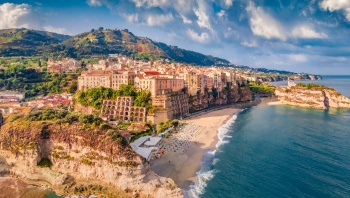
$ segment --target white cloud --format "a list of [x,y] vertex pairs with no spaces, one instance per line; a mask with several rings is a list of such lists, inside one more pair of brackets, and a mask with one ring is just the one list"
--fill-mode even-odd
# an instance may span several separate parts
[[4,3],[5,4],[0,4],[0,29],[11,28],[25,28],[40,29],[44,21],[42,20],[38,14],[34,11],[30,5],[26,4],[22,4]]
[[233,4],[233,0],[224,0],[224,4],[228,7],[232,6]]
[[265,12],[261,7],[257,7],[252,3],[250,3],[250,4],[246,9],[250,16],[250,26],[253,33],[255,35],[267,38],[268,39],[279,39],[284,41],[287,39],[286,34],[284,30],[280,24],[272,17],[266,13]]
[[170,2],[166,0],[131,0],[135,3],[136,7],[144,7],[142,6],[151,7],[162,7],[168,5],[169,5]]
[[89,0],[87,1],[88,5],[93,6],[102,6],[102,2],[99,0]]
[[155,26],[162,25],[171,21],[174,19],[172,15],[170,14],[164,15],[160,15],[156,14],[154,15],[148,15],[146,18],[146,25],[151,26]]
[[64,28],[55,27],[50,25],[48,26],[44,26],[43,28],[45,31],[58,33],[61,34],[67,34],[66,29]]
[[153,8],[157,7],[163,9],[163,10],[170,9],[175,9],[178,13],[183,14],[187,13],[192,10],[191,9],[196,1],[196,0],[152,0],[131,0],[135,5],[135,6],[139,8],[144,7],[149,8]]
[[241,42],[241,45],[252,48],[255,47],[259,46],[258,45],[256,41],[255,40],[250,42],[248,41]]
[[181,15],[181,17],[184,23],[187,24],[192,24],[192,21],[185,16],[183,15]]
[[319,33],[308,27],[304,26],[300,26],[293,29],[292,34],[294,37],[301,38],[313,39],[315,38],[319,39],[324,38],[328,38],[328,35],[324,33],[321,32]]
[[207,14],[207,6],[204,0],[199,0],[198,3],[198,8],[194,8],[193,10],[198,19],[197,22],[200,27],[205,28],[212,30],[212,29],[209,16],[210,16],[208,12]]
[[133,14],[127,15],[129,14],[123,14],[122,16],[130,23],[138,23],[139,19],[139,18],[138,14]]
[[297,62],[307,62],[308,60],[306,56],[301,54],[292,54],[288,56],[290,57],[289,58],[294,61]]
[[187,29],[187,31],[186,32],[189,37],[193,40],[200,43],[207,43],[209,40],[210,39],[208,33],[206,33],[204,32],[200,34],[191,29]]
[[348,0],[324,0],[320,3],[320,7],[325,10],[329,10],[330,12],[337,11],[342,11],[344,12],[346,17],[349,22],[350,20],[350,1]]
[[223,10],[221,10],[221,11],[217,13],[217,16],[220,18],[224,16],[225,15],[225,11]]

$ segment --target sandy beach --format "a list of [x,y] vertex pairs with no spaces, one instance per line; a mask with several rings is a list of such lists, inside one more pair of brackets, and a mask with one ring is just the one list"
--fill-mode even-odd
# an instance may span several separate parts
[[268,102],[267,105],[283,105],[285,104],[281,101],[276,101],[272,102]]
[[179,187],[183,189],[188,189],[196,175],[196,172],[200,170],[200,162],[206,150],[215,150],[215,146],[218,141],[217,130],[228,120],[235,114],[239,112],[241,109],[226,108],[201,115],[184,121],[185,124],[182,132],[174,133],[169,139],[165,138],[162,147],[165,148],[165,152],[160,159],[151,160],[151,167],[154,172],[161,176],[172,178]]

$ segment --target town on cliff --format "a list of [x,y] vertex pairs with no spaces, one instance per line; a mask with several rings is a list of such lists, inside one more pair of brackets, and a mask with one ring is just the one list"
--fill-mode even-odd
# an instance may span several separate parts
[[[186,151],[190,139],[194,137],[205,131],[205,127],[194,123],[188,123],[186,119],[217,109],[228,107],[237,109],[257,105],[263,96],[270,98],[275,95],[282,101],[290,101],[286,104],[294,104],[296,98],[300,97],[300,92],[296,93],[295,88],[301,85],[284,88],[272,87],[264,82],[292,79],[297,80],[303,79],[318,80],[320,76],[305,74],[294,74],[282,75],[254,71],[246,68],[223,66],[202,67],[173,62],[166,59],[148,61],[136,60],[121,54],[111,54],[106,58],[94,58],[79,61],[72,58],[50,58],[44,61],[39,59],[37,66],[24,66],[21,61],[26,59],[2,61],[7,64],[0,67],[0,128],[0,174],[7,177],[16,176],[31,184],[48,186],[63,195],[79,194],[78,195],[101,194],[114,197],[119,193],[124,193],[128,196],[171,197],[183,197],[183,192],[172,179],[158,175],[151,168],[151,162],[160,158],[167,152]],[[336,93],[321,90],[308,92],[308,98],[319,98],[315,101],[307,101],[309,105],[320,102],[331,107],[336,107],[332,96],[340,96]],[[177,141],[182,138],[184,143],[170,147],[174,142],[169,136],[175,136]],[[342,105],[349,107],[350,103],[342,101]],[[295,91],[296,95],[289,95]]]

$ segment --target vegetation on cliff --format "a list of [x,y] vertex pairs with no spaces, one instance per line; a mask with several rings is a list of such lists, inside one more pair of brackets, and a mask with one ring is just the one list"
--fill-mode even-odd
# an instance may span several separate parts
[[175,128],[179,125],[179,121],[176,119],[172,120],[168,120],[165,122],[159,122],[156,127],[157,131],[158,134],[163,132],[172,127],[176,127]]
[[327,87],[323,85],[311,83],[309,84],[299,83],[294,86],[298,88],[299,87],[306,88],[310,90],[312,89],[316,90],[320,90],[325,89],[336,91],[336,90],[330,87]]
[[23,65],[13,65],[6,68],[8,70],[0,69],[0,90],[10,90],[24,92],[27,98],[34,97],[40,95],[55,94],[59,93],[66,92],[74,93],[77,88],[77,82],[76,80],[78,76],[77,74],[61,74],[41,72],[31,68],[27,68]]
[[[1,127],[0,140],[1,149],[9,150],[17,155],[21,155],[23,151],[37,148],[39,142],[44,139],[49,139],[53,141],[69,144],[75,144],[94,149],[112,156],[113,155],[125,158],[123,163],[106,158],[109,161],[118,165],[128,165],[127,161],[132,161],[136,155],[126,143],[126,141],[118,134],[117,129],[108,126],[105,122],[95,115],[84,115],[78,112],[69,112],[65,110],[41,109],[33,109],[29,111],[27,109],[20,114],[14,114],[7,118],[5,124]],[[60,159],[72,160],[72,158],[67,155],[60,155]],[[52,153],[53,155],[59,153]]]
[[99,87],[90,89],[85,91],[79,91],[76,95],[76,101],[81,104],[85,106],[89,106],[93,107],[97,109],[101,109],[102,107],[102,100],[113,100],[120,96],[133,96],[134,98],[134,106],[143,107],[150,106],[151,97],[151,93],[147,91],[136,91],[135,87],[132,85],[126,85],[124,84],[120,86],[119,90],[114,90],[110,88]]
[[257,94],[257,93],[260,94],[273,94],[275,90],[275,88],[268,85],[269,84],[263,83],[262,84],[260,83],[250,82],[249,85],[249,87],[252,92],[252,93]]

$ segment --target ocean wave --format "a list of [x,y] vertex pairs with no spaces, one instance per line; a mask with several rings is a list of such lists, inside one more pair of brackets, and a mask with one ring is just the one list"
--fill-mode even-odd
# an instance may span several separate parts
[[213,163],[211,164],[216,165],[216,163],[220,160],[218,158],[214,158]]
[[197,198],[202,194],[203,194],[207,185],[207,182],[213,178],[214,176],[215,170],[208,170],[210,171],[203,172],[198,175],[196,179],[196,182],[190,186],[190,190],[186,193],[185,192],[185,197],[192,198]]
[[219,140],[217,144],[216,143],[216,147],[217,149],[215,150],[218,150],[220,146],[224,144],[229,143],[229,141],[224,139],[230,138],[233,137],[226,134],[229,132],[229,127],[234,123],[237,118],[237,115],[233,115],[231,119],[229,120],[223,125],[218,129],[218,138]]
[[223,144],[230,143],[228,142],[230,141],[226,139],[233,137],[226,134],[229,132],[229,127],[234,123],[237,118],[237,115],[233,115],[227,122],[218,129],[218,142],[216,145],[216,149],[213,151],[206,151],[202,159],[201,164],[201,170],[197,172],[197,176],[196,179],[187,192],[184,192],[186,198],[197,198],[205,192],[205,189],[207,185],[207,182],[211,180],[214,176],[216,171],[212,169],[212,165],[215,165],[219,160],[220,159],[214,157],[216,153]]

